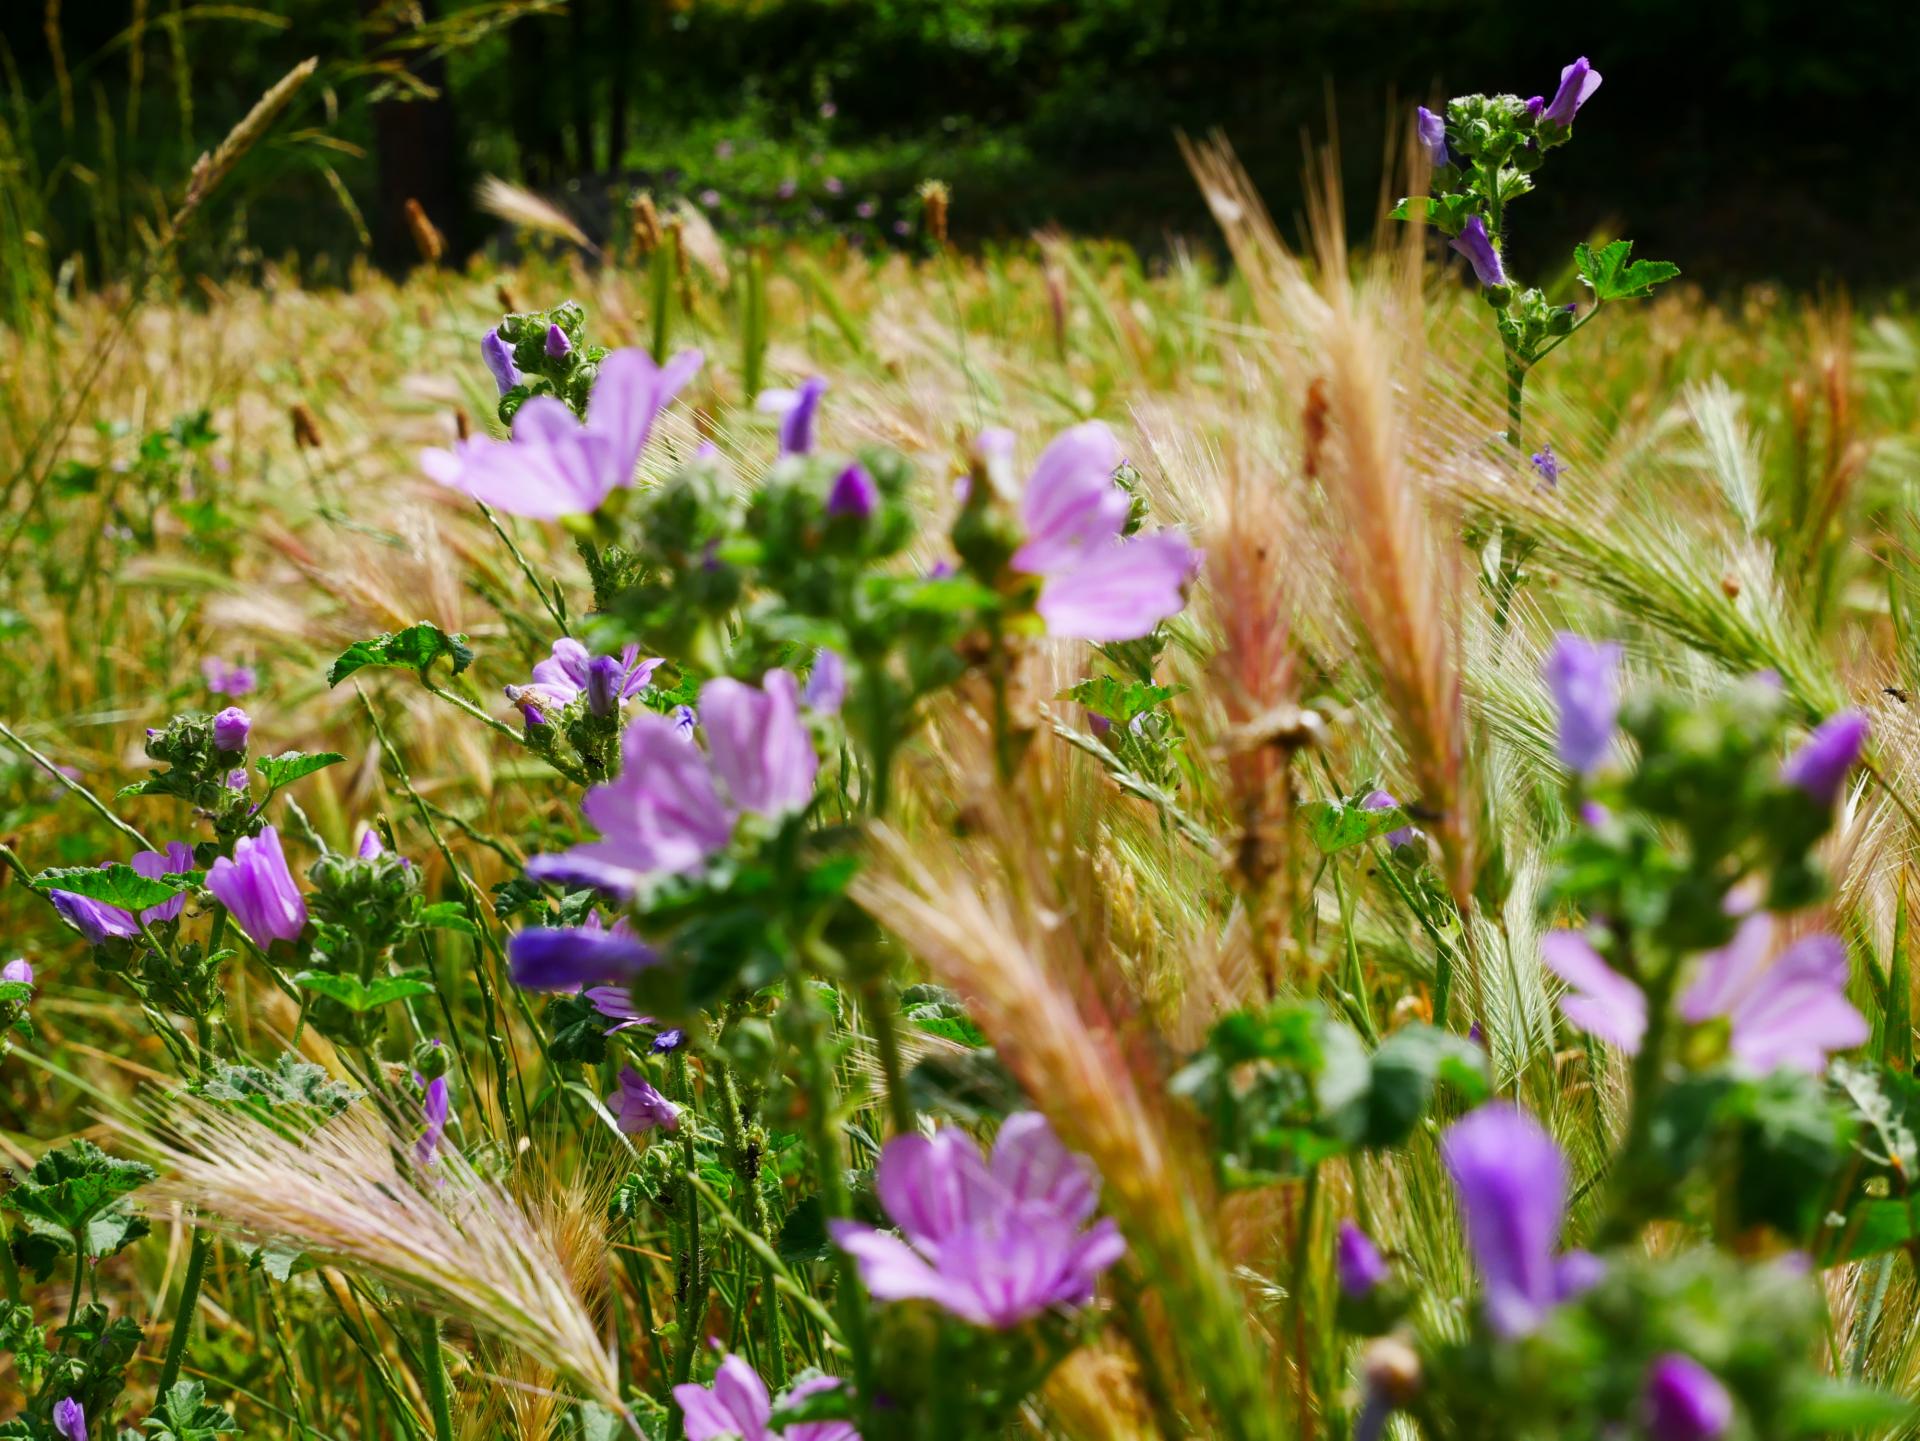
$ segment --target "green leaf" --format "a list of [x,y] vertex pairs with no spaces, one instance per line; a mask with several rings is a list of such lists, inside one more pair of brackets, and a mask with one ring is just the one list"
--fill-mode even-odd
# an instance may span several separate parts
[[1679,276],[1679,267],[1667,262],[1642,260],[1629,262],[1632,248],[1632,241],[1614,240],[1596,252],[1583,242],[1575,247],[1575,260],[1579,275],[1592,291],[1597,301],[1643,298],[1651,294],[1653,287]]
[[279,1056],[272,1070],[253,1065],[220,1063],[207,1078],[191,1084],[190,1091],[220,1103],[246,1105],[256,1110],[289,1107],[310,1108],[328,1116],[337,1114],[363,1094],[348,1083],[334,1079],[324,1068],[290,1053]]
[[150,878],[142,876],[124,863],[113,863],[102,867],[55,868],[43,871],[32,878],[31,885],[41,891],[61,890],[134,912],[161,906],[191,887],[195,873]]
[[1429,1109],[1437,1086],[1445,1083],[1458,1093],[1464,1106],[1471,1107],[1486,1099],[1490,1091],[1486,1055],[1469,1039],[1427,1025],[1407,1024],[1384,1040],[1372,1057],[1365,1128],[1358,1143],[1375,1147],[1396,1145],[1404,1142]]
[[473,937],[481,934],[471,920],[463,903],[457,902],[439,902],[422,907],[416,918],[417,923],[423,927],[458,931]]
[[28,1217],[37,1217],[70,1234],[81,1231],[91,1219],[121,1197],[132,1193],[156,1177],[157,1172],[141,1162],[111,1156],[87,1140],[78,1139],[44,1155],[26,1175],[15,1175],[13,1187],[0,1199],[0,1207]]
[[174,1384],[142,1424],[153,1435],[153,1441],[212,1441],[219,1436],[237,1433],[240,1428],[232,1416],[223,1409],[206,1401],[202,1382],[182,1379]]
[[1082,681],[1060,693],[1060,698],[1070,700],[1090,711],[1103,716],[1117,726],[1125,726],[1139,715],[1155,708],[1183,693],[1185,688],[1122,680],[1106,676],[1099,676]]
[[346,757],[338,753],[330,752],[309,754],[296,751],[288,751],[276,756],[256,761],[256,769],[270,787],[277,789],[334,764],[342,762]]
[[[79,1233],[86,1260],[97,1261],[115,1255],[126,1246],[150,1233],[150,1221],[132,1210],[125,1198],[114,1201],[85,1222]],[[38,1216],[23,1216],[14,1234],[22,1262],[32,1269],[37,1279],[46,1280],[60,1264],[58,1258],[74,1253],[74,1235],[57,1224]]]
[[1323,853],[1332,853],[1353,847],[1411,824],[1404,811],[1397,807],[1379,810],[1367,809],[1338,800],[1308,802],[1300,807],[1299,813],[1315,846]]
[[304,989],[327,997],[358,1013],[364,1013],[405,998],[432,993],[433,987],[424,968],[416,968],[393,975],[376,977],[371,983],[362,983],[356,976],[316,971],[303,971],[293,977],[294,983]]
[[334,686],[360,669],[368,667],[388,667],[424,671],[442,657],[450,658],[452,674],[457,675],[471,663],[473,655],[463,634],[447,635],[431,622],[422,621],[395,633],[385,633],[375,638],[354,643],[335,660],[327,672],[328,686]]
[[1785,1433],[1802,1436],[1840,1436],[1892,1427],[1912,1419],[1914,1403],[1895,1395],[1847,1381],[1817,1378],[1810,1381],[1787,1403]]

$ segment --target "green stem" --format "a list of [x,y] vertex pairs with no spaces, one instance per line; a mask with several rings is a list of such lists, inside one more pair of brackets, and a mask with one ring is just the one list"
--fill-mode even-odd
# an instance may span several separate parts
[[155,1394],[164,1396],[177,1380],[189,1338],[205,1267],[212,1245],[210,1233],[203,1229],[197,1229],[194,1234],[180,1296],[175,1311],[169,1342]]
[[71,1233],[75,1257],[68,1312],[65,1325],[70,1329],[75,1324],[82,1294],[82,1282],[85,1263],[85,1232]]
[[453,1427],[448,1384],[441,1341],[440,1322],[436,1316],[426,1313],[420,1317],[421,1359],[427,1398],[433,1419],[435,1441],[453,1441]]
[[738,1091],[731,1069],[723,1064],[718,1069],[718,1087],[722,1127],[730,1163],[745,1193],[747,1222],[753,1234],[767,1245],[764,1251],[755,1248],[760,1261],[765,1335],[764,1379],[775,1393],[786,1389],[787,1369],[776,1269],[770,1260],[772,1233],[771,1222],[760,1180],[761,1156],[748,1135]]
[[707,1277],[703,1268],[699,1195],[694,1186],[699,1172],[695,1136],[697,1125],[691,1077],[684,1048],[673,1052],[672,1068],[683,1109],[679,1126],[682,1155],[682,1190],[687,1212],[686,1243],[683,1260],[685,1282],[676,1313],[676,1343],[672,1373],[673,1384],[685,1384],[691,1376],[693,1358],[699,1343],[699,1331],[706,1307]]
[[896,992],[891,980],[883,973],[875,973],[862,988],[862,1001],[880,1062],[887,1095],[889,1120],[895,1135],[915,1134],[917,1122],[906,1080],[896,1016]]

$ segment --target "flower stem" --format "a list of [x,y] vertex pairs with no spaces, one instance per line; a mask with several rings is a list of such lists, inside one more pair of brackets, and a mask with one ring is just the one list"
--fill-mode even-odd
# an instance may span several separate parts
[[[770,1246],[772,1240],[770,1219],[760,1182],[761,1158],[759,1147],[747,1134],[738,1088],[730,1068],[722,1064],[718,1069],[718,1086],[722,1127],[730,1162],[746,1195],[746,1216],[752,1233]],[[776,1393],[785,1389],[788,1382],[784,1340],[776,1271],[765,1254],[760,1259],[766,1350],[764,1372],[769,1387]]]
[[156,1395],[164,1396],[172,1387],[178,1376],[191,1332],[199,1291],[212,1242],[210,1233],[203,1229],[196,1229],[190,1249],[187,1267],[156,1389]]
[[453,1441],[453,1428],[448,1383],[441,1341],[441,1330],[439,1318],[426,1312],[420,1319],[421,1363],[428,1402],[433,1416],[435,1441]]
[[706,1308],[707,1282],[702,1256],[699,1199],[694,1183],[699,1169],[695,1142],[696,1120],[692,1082],[684,1049],[673,1052],[672,1070],[683,1108],[679,1131],[682,1150],[682,1192],[686,1205],[686,1243],[682,1260],[682,1285],[676,1315],[677,1336],[671,1377],[675,1385],[687,1383],[691,1375],[693,1358],[699,1342],[699,1331]]

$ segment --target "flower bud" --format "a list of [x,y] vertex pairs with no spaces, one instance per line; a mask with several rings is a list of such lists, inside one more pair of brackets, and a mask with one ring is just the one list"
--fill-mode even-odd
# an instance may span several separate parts
[[521,382],[521,375],[514,361],[512,348],[503,340],[497,327],[488,332],[481,342],[482,359],[495,380],[500,394],[504,395]]
[[23,958],[17,958],[0,967],[0,981],[31,984],[34,979],[34,972],[30,963]]
[[624,668],[618,656],[594,656],[587,665],[584,692],[589,713],[596,717],[604,718],[618,713],[624,676]]
[[545,353],[551,359],[559,360],[567,356],[573,348],[572,343],[564,330],[557,324],[550,324],[545,339]]
[[247,713],[238,707],[231,706],[215,715],[213,725],[213,735],[215,746],[220,751],[237,754],[245,751],[250,731],[251,721]]
[[1715,1441],[1727,1434],[1733,1419],[1733,1400],[1724,1386],[1709,1370],[1682,1353],[1667,1353],[1657,1358],[1650,1367],[1642,1397],[1648,1435],[1655,1441]]
[[452,1065],[452,1053],[438,1038],[422,1040],[413,1047],[410,1057],[412,1068],[426,1083],[448,1074]]
[[855,462],[842,471],[832,485],[825,504],[826,514],[831,517],[850,517],[857,520],[864,520],[871,516],[878,503],[879,495],[877,485],[865,467]]
[[1831,717],[1815,729],[1804,744],[1788,759],[1781,771],[1781,780],[1805,793],[1821,806],[1832,806],[1837,799],[1848,773],[1861,754],[1869,729],[1868,717],[1857,711],[1845,711]]
[[1335,1257],[1337,1277],[1342,1294],[1350,1299],[1359,1300],[1372,1293],[1390,1274],[1387,1263],[1370,1237],[1352,1222],[1342,1221],[1337,1234]]

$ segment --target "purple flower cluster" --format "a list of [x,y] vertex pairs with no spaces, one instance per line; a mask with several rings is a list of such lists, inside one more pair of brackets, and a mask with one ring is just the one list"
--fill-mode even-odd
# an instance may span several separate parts
[[1003,1122],[989,1162],[966,1132],[949,1126],[931,1136],[898,1135],[883,1148],[876,1172],[876,1192],[901,1236],[846,1220],[832,1223],[834,1242],[854,1257],[869,1293],[881,1301],[924,1299],[975,1325],[1006,1330],[1053,1308],[1085,1306],[1092,1298],[1098,1277],[1121,1257],[1126,1245],[1110,1218],[1088,1226],[1097,1206],[1097,1180],[1090,1164],[1066,1150],[1041,1114],[1025,1111]]
[[254,691],[257,685],[257,675],[251,667],[241,664],[231,664],[221,657],[205,657],[201,663],[201,672],[207,688],[214,694],[240,698]]
[[[659,368],[642,349],[612,351],[600,364],[584,425],[578,422],[564,403],[552,396],[534,396],[516,411],[510,443],[476,435],[448,449],[430,449],[421,454],[422,468],[430,478],[508,513],[540,519],[594,512],[614,489],[632,485],[637,464],[659,414],[696,373],[704,359],[698,351],[684,351]],[[503,392],[510,387],[495,367]]]
[[[674,1387],[674,1397],[683,1412],[685,1441],[861,1441],[853,1426],[845,1421],[805,1422],[776,1432],[770,1427],[775,1404],[763,1380],[744,1359],[730,1354],[722,1360],[710,1388],[688,1383]],[[783,1408],[841,1384],[837,1377],[818,1376],[800,1381],[779,1398]]]
[[[139,934],[141,924],[152,926],[179,918],[186,900],[183,892],[158,905],[139,912],[139,924],[128,910],[66,891],[49,891],[49,897],[57,912],[92,945],[99,946],[111,938],[130,938]],[[169,842],[163,852],[140,851],[128,863],[135,872],[150,879],[190,872],[194,869],[192,848],[183,841]]]
[[[1078,424],[1055,439],[1043,452],[1025,486],[1019,509],[1026,539],[1010,560],[1013,569],[1041,579],[1036,609],[1051,635],[1103,643],[1138,639],[1184,607],[1186,589],[1197,573],[1202,554],[1174,530],[1125,537],[1132,499],[1114,477],[1124,458],[1117,438],[1104,422]],[[978,447],[991,464],[1004,464],[1011,453],[1012,436],[995,429],[979,436]]]
[[553,642],[549,658],[534,665],[531,685],[505,687],[507,698],[520,707],[530,725],[546,724],[546,710],[559,710],[585,694],[591,713],[606,717],[644,690],[663,661],[659,658],[640,659],[638,644],[628,643],[618,656],[593,656],[580,641],[565,636]]

